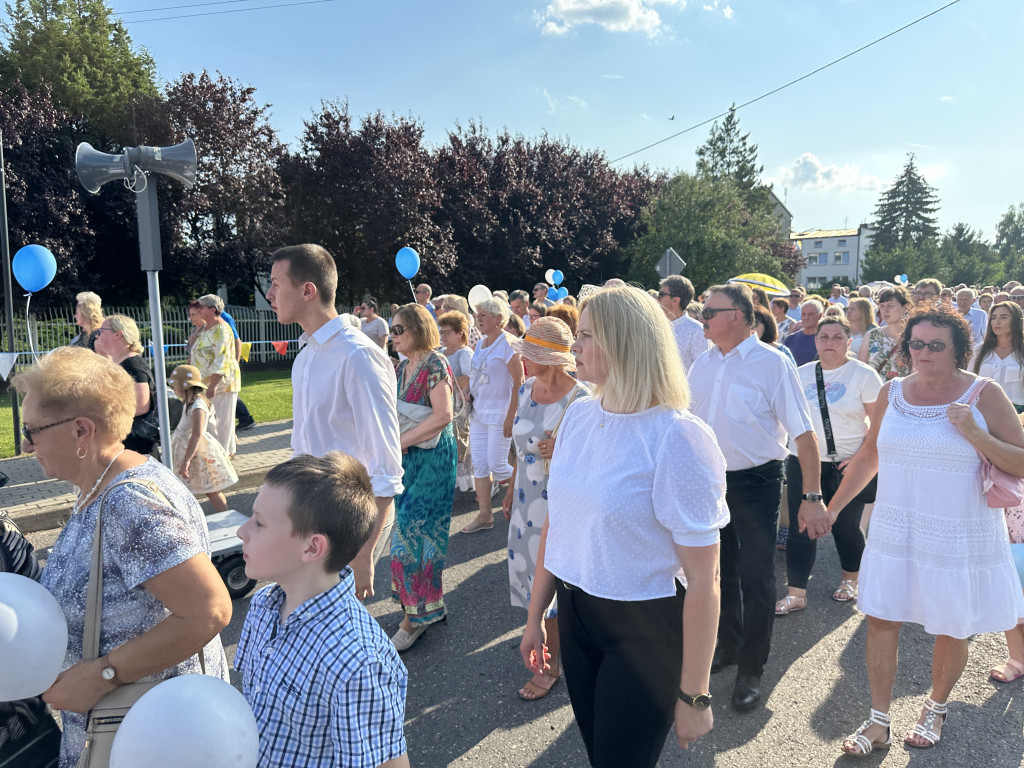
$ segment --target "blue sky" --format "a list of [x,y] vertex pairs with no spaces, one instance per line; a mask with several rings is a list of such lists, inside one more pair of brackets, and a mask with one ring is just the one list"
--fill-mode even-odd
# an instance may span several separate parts
[[[450,127],[476,119],[493,132],[504,127],[531,137],[546,132],[618,158],[788,82],[944,5],[946,0],[548,0],[426,2],[345,0],[150,22],[141,19],[269,5],[295,0],[253,0],[143,13],[132,11],[199,2],[195,0],[111,0],[137,43],[149,48],[165,81],[206,67],[255,87],[282,139],[296,147],[304,123],[323,100],[347,98],[355,116],[379,110],[420,119],[429,143],[442,143]],[[962,0],[955,5],[853,57],[739,112],[741,126],[759,146],[759,158],[794,216],[794,229],[853,227],[871,217],[880,192],[897,176],[910,151],[940,198],[939,224],[944,229],[963,220],[989,238],[1009,205],[1024,202],[1024,155],[1021,142],[1024,4],[1016,0]],[[696,149],[708,136],[707,125],[621,162],[619,168],[639,163],[670,170],[694,170]]]

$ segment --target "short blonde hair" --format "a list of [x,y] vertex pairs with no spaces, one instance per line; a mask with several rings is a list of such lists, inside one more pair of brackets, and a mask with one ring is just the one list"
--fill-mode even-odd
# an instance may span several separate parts
[[143,351],[140,332],[134,320],[128,316],[116,314],[107,317],[104,322],[114,331],[118,331],[122,333],[123,340],[130,351],[136,354],[141,354]]
[[123,440],[131,430],[135,407],[134,381],[125,370],[105,357],[83,347],[59,347],[42,357],[28,369],[12,379],[11,386],[24,395],[32,394],[40,410],[55,419],[76,416],[88,418],[96,425],[97,432]]
[[508,324],[509,317],[512,313],[509,304],[498,298],[493,297],[477,304],[475,308],[476,313],[482,312],[497,316],[501,319],[500,327],[503,328]]
[[588,310],[594,342],[602,353],[608,374],[605,384],[594,391],[612,393],[617,405],[631,414],[656,406],[664,406],[675,409],[687,409],[690,399],[688,386],[681,360],[668,319],[658,303],[643,290],[629,286],[604,288],[590,296],[581,303],[581,313]]
[[102,304],[101,297],[95,293],[90,291],[77,293],[76,298],[77,307],[88,322],[90,326],[89,331],[97,329],[103,323]]
[[394,317],[396,322],[404,327],[404,333],[411,333],[415,341],[415,351],[429,351],[437,348],[440,344],[440,338],[437,324],[425,307],[416,303],[409,303],[399,308]]

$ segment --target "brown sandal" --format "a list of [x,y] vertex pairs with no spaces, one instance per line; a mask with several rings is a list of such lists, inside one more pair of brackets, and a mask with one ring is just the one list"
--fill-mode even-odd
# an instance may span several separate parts
[[540,674],[545,677],[553,678],[551,685],[546,689],[534,683],[532,679],[526,683],[518,692],[518,696],[525,701],[533,701],[541,699],[547,696],[560,678],[560,673],[556,672],[546,671]]

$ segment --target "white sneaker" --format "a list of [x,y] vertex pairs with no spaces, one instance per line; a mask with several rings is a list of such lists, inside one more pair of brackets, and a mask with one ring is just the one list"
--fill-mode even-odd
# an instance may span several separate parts
[[492,482],[491,493],[491,497],[492,499],[498,494],[501,489],[500,483],[496,480]]

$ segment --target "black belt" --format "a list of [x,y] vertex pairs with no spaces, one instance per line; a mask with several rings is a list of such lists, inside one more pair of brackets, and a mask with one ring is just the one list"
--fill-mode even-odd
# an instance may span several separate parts
[[745,469],[738,470],[726,471],[727,477],[731,475],[739,475],[745,473],[758,472],[764,469],[776,466],[781,467],[782,463],[782,460],[772,460],[761,465]]

